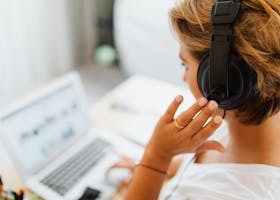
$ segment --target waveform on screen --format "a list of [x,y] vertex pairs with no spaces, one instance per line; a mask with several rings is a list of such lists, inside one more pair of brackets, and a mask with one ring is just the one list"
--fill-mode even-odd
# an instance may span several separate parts
[[67,127],[58,135],[62,135],[58,138],[53,138],[50,140],[45,142],[42,146],[40,150],[41,154],[45,157],[50,155],[66,143],[75,135],[75,133],[74,129],[70,126],[68,127]]
[[19,139],[20,143],[25,143],[30,141],[28,140],[34,139],[38,137],[42,134],[43,134],[46,129],[51,126],[57,123],[58,122],[63,121],[63,119],[65,119],[69,116],[73,115],[78,109],[78,104],[74,102],[68,108],[64,108],[60,110],[58,114],[55,114],[48,116],[45,117],[30,130],[25,131],[22,133],[20,135]]

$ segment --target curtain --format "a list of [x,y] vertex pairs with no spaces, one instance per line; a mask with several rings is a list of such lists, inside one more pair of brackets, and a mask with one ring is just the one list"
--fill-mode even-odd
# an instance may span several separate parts
[[0,0],[0,25],[1,29],[0,34],[0,107],[20,95],[49,80],[54,77],[72,69],[76,66],[90,62],[91,58],[91,54],[95,41],[94,1],[90,0],[8,0],[10,1]]

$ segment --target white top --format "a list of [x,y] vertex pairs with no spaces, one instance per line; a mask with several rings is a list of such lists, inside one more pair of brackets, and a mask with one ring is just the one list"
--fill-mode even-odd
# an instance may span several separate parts
[[[191,159],[185,159],[185,160],[177,175],[165,185],[160,195],[160,200],[165,200],[168,195],[173,191],[173,195],[168,199],[177,200],[228,200],[275,200],[280,198],[280,168],[261,164],[245,164],[223,163],[217,163],[197,164],[192,162],[189,166],[187,166]],[[177,183],[178,185],[177,189],[173,190]],[[184,177],[181,177],[182,173]]]

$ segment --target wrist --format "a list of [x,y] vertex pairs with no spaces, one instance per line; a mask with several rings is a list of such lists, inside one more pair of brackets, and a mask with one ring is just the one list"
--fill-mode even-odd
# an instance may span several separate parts
[[162,171],[166,171],[167,172],[172,159],[172,157],[170,156],[166,156],[158,153],[158,152],[151,149],[147,147],[141,160],[141,163],[143,163],[150,166],[158,169]]

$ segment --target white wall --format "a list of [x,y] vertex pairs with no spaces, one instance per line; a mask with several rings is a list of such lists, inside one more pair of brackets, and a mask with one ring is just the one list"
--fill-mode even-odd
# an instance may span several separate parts
[[139,73],[147,75],[171,82],[173,83],[182,84],[182,77],[184,68],[180,67],[181,63],[178,57],[179,51],[178,43],[175,38],[170,29],[168,13],[171,8],[175,5],[175,0],[116,0],[115,9],[115,37],[118,49],[120,53],[123,69],[130,74],[135,74]]
[[90,0],[16,0],[10,0],[8,1],[0,0],[1,4],[0,9],[0,25],[1,29],[0,34],[0,107],[20,95],[46,81],[79,65],[90,61],[93,47],[95,43],[95,39],[94,28],[95,24],[94,17],[94,1]]

